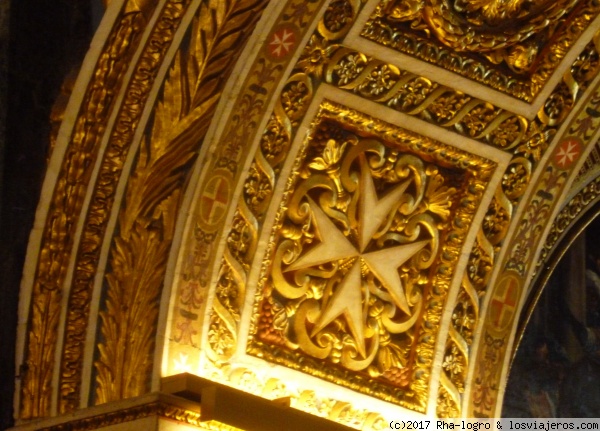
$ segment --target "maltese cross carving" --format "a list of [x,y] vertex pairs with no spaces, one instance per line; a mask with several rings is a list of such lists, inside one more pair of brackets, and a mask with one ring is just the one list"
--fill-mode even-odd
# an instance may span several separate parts
[[309,203],[313,219],[321,242],[298,259],[288,267],[287,271],[299,270],[343,259],[354,259],[353,263],[332,296],[327,302],[310,336],[315,335],[338,317],[342,316],[346,319],[349,329],[356,341],[360,355],[366,357],[364,336],[365,316],[363,304],[361,265],[363,263],[388,291],[394,303],[407,315],[411,314],[406,296],[397,268],[407,261],[424,247],[429,241],[425,240],[368,252],[366,250],[374,235],[389,216],[410,183],[410,179],[397,185],[382,198],[378,198],[372,176],[368,168],[364,168],[362,172],[359,206],[358,245],[353,244],[314,201],[309,198]]

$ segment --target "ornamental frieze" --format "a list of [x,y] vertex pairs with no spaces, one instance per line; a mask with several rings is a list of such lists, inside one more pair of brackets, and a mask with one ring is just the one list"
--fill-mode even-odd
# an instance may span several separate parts
[[600,11],[600,3],[595,0],[530,1],[526,0],[499,1],[495,0],[476,1],[460,0],[382,0],[361,33],[363,37],[444,68],[522,100],[532,102],[566,54]]

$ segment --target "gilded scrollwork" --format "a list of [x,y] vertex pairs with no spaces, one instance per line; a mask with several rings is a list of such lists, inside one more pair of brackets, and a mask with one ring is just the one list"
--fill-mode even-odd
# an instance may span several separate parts
[[[480,141],[514,153],[515,157],[506,171],[503,181],[503,192],[513,205],[517,203],[524,192],[533,171],[562,123],[599,69],[598,52],[600,33],[596,33],[541,108],[536,118],[532,121],[456,90],[441,85],[426,78],[401,70],[395,66],[342,46],[330,46],[326,49],[320,48],[319,53],[330,55],[324,69],[323,78],[326,82],[409,115],[416,116],[426,121]],[[312,45],[322,46],[316,42]]]
[[[479,318],[480,300],[485,293],[491,271],[496,261],[498,251],[505,237],[512,218],[513,208],[519,201],[530,181],[534,166],[541,158],[556,133],[557,126],[565,119],[577,100],[585,90],[598,70],[598,42],[600,33],[596,33],[591,41],[584,49],[567,72],[551,97],[541,109],[537,119],[531,122],[528,139],[516,149],[515,156],[507,168],[502,181],[487,212],[475,244],[470,254],[466,272],[453,314],[464,316],[476,323]],[[438,404],[447,408],[437,411],[440,416],[446,412],[461,414],[462,387],[467,375],[449,373],[443,369],[442,384],[438,396]],[[450,337],[446,347],[446,355],[456,346],[465,343],[469,351],[472,340],[472,334],[464,333],[457,321],[453,320],[454,337]],[[584,120],[578,120],[571,132],[590,138],[591,122],[588,117]],[[518,245],[518,252],[514,262],[521,261],[527,257],[527,250],[533,246],[532,242]],[[524,224],[530,219],[534,225],[537,214],[545,215],[546,207],[535,207],[533,213],[525,217]],[[549,242],[557,236],[556,229],[559,225],[554,225],[549,237]],[[547,244],[542,251],[541,264],[549,249]],[[563,224],[566,216],[562,215],[558,220]],[[513,268],[521,268],[519,264],[513,263]],[[468,364],[469,355],[464,356]]]
[[585,104],[572,119],[561,139],[555,146],[540,174],[516,230],[511,239],[510,252],[505,258],[498,280],[491,290],[490,303],[495,305],[487,309],[483,327],[481,347],[475,360],[473,383],[471,391],[471,403],[468,414],[480,417],[490,417],[494,414],[499,394],[502,367],[498,366],[506,356],[509,345],[508,338],[516,320],[517,310],[512,304],[517,304],[526,293],[524,289],[530,270],[535,269],[533,260],[536,255],[532,250],[538,250],[548,222],[560,203],[564,188],[585,150],[585,146],[591,144],[593,135],[592,130],[597,130],[600,97],[597,90],[587,94]]
[[[458,232],[468,228],[463,222],[472,216],[494,164],[390,126],[342,106],[323,102],[307,145],[297,159],[294,178],[289,183],[273,234],[269,255],[265,259],[257,309],[259,316],[254,323],[256,336],[250,340],[249,352],[295,368],[302,362],[302,370],[421,411],[426,407],[428,380],[437,328],[459,250],[464,239]],[[367,378],[372,380],[368,388],[357,383]],[[453,225],[453,220],[461,214],[461,227]],[[463,194],[467,188],[473,195],[466,199]]]
[[440,388],[438,392],[437,413],[439,417],[461,417],[462,408],[461,404],[469,363],[469,357],[470,347],[473,341],[473,334],[479,318],[479,310],[480,300],[483,295],[482,291],[477,291],[465,273],[452,315],[448,338],[446,343],[440,378]]
[[363,29],[362,36],[440,66],[529,102],[533,100],[570,48],[599,12],[600,4],[593,0],[588,1],[566,0],[555,2],[537,2],[516,0],[507,2],[493,0],[479,1],[416,0],[408,2],[393,0],[383,0]]
[[[569,13],[577,0],[565,0],[557,2],[543,1],[513,0],[509,1],[489,0],[478,1],[458,0],[454,1],[432,0],[425,5],[425,0],[417,0],[407,3],[392,0],[385,3],[385,15],[392,21],[409,22],[412,28],[427,28],[445,45],[457,51],[482,52],[492,52],[518,44],[530,38],[533,33],[537,33],[548,27],[563,16]],[[514,50],[502,54],[509,56],[514,55]],[[530,48],[536,50],[537,46]]]
[[[255,247],[246,247],[241,241],[244,237],[255,245],[265,213],[271,201],[275,184],[291,144],[293,136],[306,112],[313,95],[313,86],[320,80],[328,57],[336,45],[331,42],[340,38],[349,31],[360,6],[359,1],[336,0],[329,4],[314,34],[300,56],[295,73],[288,78],[280,94],[260,140],[260,144],[244,184],[244,191],[239,203],[227,241],[227,246],[221,263],[220,274],[238,274],[237,278],[219,276],[217,291],[228,293],[217,295],[213,312],[210,318],[209,340],[207,354],[214,361],[221,364],[225,363],[234,352],[237,339],[237,326],[250,264],[254,256]],[[231,345],[225,346],[220,335],[226,334]],[[225,291],[224,285],[231,287]],[[233,301],[233,297],[241,299]]]
[[460,409],[459,404],[460,400],[455,396],[457,395],[451,391],[453,390],[448,390],[446,385],[444,385],[445,381],[442,381],[436,406],[436,413],[438,417],[443,418],[456,418],[460,417]]
[[[531,121],[460,92],[442,86],[425,78],[410,74],[392,65],[369,57],[359,52],[346,48],[327,38],[324,30],[329,12],[333,14],[353,10],[349,5],[341,2],[333,2],[304,49],[294,70],[296,79],[301,76],[309,81],[291,88],[289,84],[284,88],[295,91],[299,95],[286,94],[278,101],[264,133],[262,141],[244,188],[244,197],[237,208],[253,217],[246,217],[244,230],[259,233],[264,211],[271,200],[273,185],[277,179],[280,160],[298,124],[282,108],[286,104],[291,107],[292,96],[299,102],[298,120],[303,116],[302,107],[310,100],[312,91],[307,83],[314,87],[323,81],[377,102],[480,141],[516,153],[508,169],[486,218],[488,222],[480,234],[470,258],[472,284],[479,289],[477,295],[482,295],[496,256],[496,251],[505,235],[512,216],[512,208],[520,199],[531,176],[533,168],[542,157],[558,126],[572,105],[563,104],[557,121],[550,121],[541,114],[539,118]],[[263,326],[259,331],[264,337],[291,346],[290,341],[280,335],[287,330],[286,314],[290,311],[276,300],[265,300],[265,317],[273,321],[272,327]],[[230,322],[222,331],[234,331],[235,314],[219,313],[217,308],[223,312],[228,308],[217,306],[210,321]],[[390,378],[405,382],[407,372],[387,372]],[[242,268],[250,264],[252,255],[245,255],[239,263]],[[573,99],[580,94],[574,93],[566,77],[564,81]],[[213,334],[218,326],[212,326],[208,336],[213,340],[220,340]],[[235,280],[238,289],[244,289],[242,277]],[[229,265],[229,260],[223,259],[222,265]],[[478,302],[468,309],[479,308]],[[229,332],[235,342],[236,333]],[[228,358],[220,357],[221,364]],[[582,81],[582,88],[588,83]],[[336,6],[340,10],[332,12]]]
[[583,213],[589,206],[593,202],[600,196],[600,176],[588,184],[568,202],[564,206],[554,221],[549,232],[536,264],[535,272],[536,274],[540,271],[541,267],[545,265],[557,242],[562,236],[566,232],[571,228],[573,224]]
[[[335,119],[313,131],[320,147],[309,148],[299,169],[305,194],[289,192],[291,217],[281,230],[282,242],[271,245],[278,266],[271,296],[261,298],[255,338],[250,344],[250,352],[360,390],[373,378],[372,394],[417,409],[425,409],[430,365],[440,317],[465,226],[450,226],[458,212],[467,221],[484,186],[488,166],[473,188],[474,200],[452,201],[462,190],[452,172],[471,169],[449,156],[424,156],[420,143],[398,149],[381,137]],[[362,1],[334,0],[328,7],[282,89],[249,169],[225,245],[208,332],[207,356],[216,364],[225,364],[235,351],[246,286],[264,220],[292,141],[319,84],[324,82],[467,137],[515,154],[476,237],[455,305],[443,357],[438,416],[459,415],[474,327],[479,319],[479,305],[513,214],[551,140],[599,69],[598,36],[586,47],[535,118],[529,120],[341,45],[360,8]],[[238,1],[245,14],[225,24],[230,2],[201,1],[200,11],[211,19],[199,19],[191,33],[206,43],[200,48],[193,42],[177,55],[152,119],[154,130],[147,129],[120,212],[117,233],[110,250],[101,315],[102,340],[97,355],[97,403],[117,397],[107,389],[116,375],[127,396],[143,392],[155,328],[156,308],[186,177],[204,134],[234,54],[211,45],[220,34],[235,35],[238,21],[249,28],[266,2]],[[103,52],[68,149],[47,218],[34,285],[21,400],[21,418],[32,418],[49,414],[62,287],[87,184],[126,66],[153,11],[153,2],[129,2]],[[67,313],[57,401],[60,413],[74,410],[80,403],[83,353],[94,276],[119,176],[153,78],[177,26],[185,0],[164,3],[178,12],[156,21],[160,27],[148,33],[150,42],[141,55],[143,71],[151,74],[125,94],[126,107],[116,115],[119,130],[111,134],[105,160],[98,164],[102,176],[91,193],[91,207],[82,232]],[[511,41],[490,42],[484,37],[467,40],[451,28],[434,28],[437,39],[457,50],[482,51],[482,43],[496,44],[494,52],[486,51],[479,62],[418,41],[417,52],[435,54],[436,64],[456,64],[466,75],[530,101],[597,12],[598,2],[588,1],[569,16],[570,28],[563,26],[557,9],[570,10],[574,0],[549,5],[549,18],[560,22],[534,42],[516,33]],[[201,245],[192,252],[192,271],[185,272],[176,308],[173,341],[199,349],[200,332],[190,323],[201,318],[209,275],[197,267],[211,267],[219,226],[209,231],[193,230]],[[473,26],[495,26],[516,18],[521,24],[540,11],[529,2],[515,0],[500,8],[498,1],[456,2],[432,1],[447,25],[459,16]],[[231,192],[243,158],[245,139],[253,134],[267,99],[241,98],[247,109],[235,121],[215,169],[228,172],[217,185]],[[378,202],[395,193],[402,194],[400,207],[392,210],[370,242],[364,239],[364,210],[369,180]],[[328,222],[347,239],[338,238],[350,256],[313,265],[304,256],[326,242],[320,235],[321,224]],[[404,298],[377,266],[378,251],[414,245],[414,254],[398,266]],[[422,0],[404,2],[388,1],[391,21],[410,24],[415,34],[429,26]],[[120,364],[118,324],[143,311],[149,325],[125,331],[137,353]],[[264,60],[251,91],[264,96],[286,67]],[[349,405],[329,403],[347,424],[368,423],[368,414]],[[526,250],[535,238],[526,238],[515,247],[514,269],[529,258]],[[287,20],[306,24],[308,6],[296,1]],[[365,287],[350,294],[361,305],[340,303],[350,278]],[[180,112],[169,111],[181,97],[186,100]],[[524,73],[532,73],[531,86],[518,79]],[[579,126],[588,134],[593,132],[584,118]],[[171,123],[161,131],[159,117]],[[544,25],[534,19],[533,32]],[[165,130],[172,126],[177,129],[172,137]],[[326,366],[310,360],[323,357]],[[150,287],[140,294],[139,283]]]
[[416,116],[426,121],[452,130],[463,135],[506,150],[512,149],[527,141],[531,133],[528,120],[522,117],[456,90],[443,86],[428,79],[402,70],[391,64],[372,58],[352,49],[341,47],[332,54],[325,75],[327,82],[345,90],[353,92],[404,113]]

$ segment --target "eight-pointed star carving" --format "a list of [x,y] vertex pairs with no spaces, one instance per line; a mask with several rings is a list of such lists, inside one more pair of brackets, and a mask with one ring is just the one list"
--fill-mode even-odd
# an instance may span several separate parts
[[315,325],[312,335],[316,334],[339,316],[343,315],[356,342],[360,354],[365,357],[365,346],[364,335],[365,317],[363,311],[361,265],[361,260],[387,289],[396,305],[405,313],[411,314],[402,282],[398,272],[398,267],[408,260],[423,248],[430,240],[425,240],[368,252],[364,252],[371,240],[409,185],[410,179],[399,184],[382,198],[378,199],[372,176],[368,168],[363,167],[361,177],[361,187],[359,191],[358,247],[353,244],[312,199],[308,199],[312,214],[321,242],[299,258],[287,268],[285,272],[303,269],[342,259],[357,258],[327,303]]

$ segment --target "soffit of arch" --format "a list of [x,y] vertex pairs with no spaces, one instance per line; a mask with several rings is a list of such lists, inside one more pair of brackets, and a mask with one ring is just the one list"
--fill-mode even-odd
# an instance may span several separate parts
[[[189,367],[189,358],[194,356],[195,337],[205,343],[206,360],[202,366],[230,369],[231,360],[251,370],[257,362],[245,353],[279,364],[311,374],[364,393],[420,411],[445,415],[460,412],[460,393],[464,388],[465,369],[470,365],[467,356],[473,333],[469,331],[469,310],[478,309],[490,276],[490,270],[508,227],[512,205],[519,202],[535,165],[539,162],[549,141],[570,110],[563,111],[560,118],[542,113],[532,121],[486,104],[494,114],[487,117],[480,111],[470,110],[484,102],[462,97],[462,93],[398,68],[392,61],[400,56],[385,54],[385,63],[371,53],[384,54],[380,48],[357,50],[371,45],[359,41],[355,26],[339,44],[326,43],[333,6],[325,14],[280,93],[270,116],[263,119],[264,131],[255,136],[256,151],[247,178],[239,183],[235,192],[226,172],[214,172],[197,198],[213,206],[196,205],[201,212],[213,207],[219,192],[236,198],[228,212],[197,214],[195,230],[210,229],[211,217],[230,220],[227,237],[221,245],[213,247],[204,233],[196,237],[196,245],[184,250],[184,256],[196,255],[200,260],[181,268],[180,289],[171,323],[172,339],[165,365],[172,372]],[[315,203],[318,199],[335,221],[352,220],[347,228],[351,237],[361,231],[360,217],[349,215],[342,196],[359,203],[360,198],[343,188],[344,178],[337,178],[350,144],[360,146],[361,138],[373,139],[377,133],[346,125],[367,112],[367,118],[387,117],[394,111],[392,123],[435,137],[444,135],[443,127],[460,125],[450,130],[515,153],[512,167],[506,170],[502,188],[489,187],[481,202],[491,202],[486,217],[494,222],[468,235],[470,224],[460,236],[469,238],[464,248],[472,250],[470,259],[476,270],[449,278],[453,297],[460,297],[453,315],[463,314],[463,322],[441,324],[436,331],[451,333],[446,346],[435,347],[445,352],[443,371],[432,380],[442,382],[437,393],[430,390],[428,378],[434,363],[423,360],[426,365],[417,371],[409,366],[410,351],[433,356],[433,350],[397,340],[403,336],[419,338],[405,329],[413,318],[426,319],[420,312],[419,298],[392,316],[402,316],[386,339],[385,347],[380,347],[359,311],[360,307],[370,310],[378,305],[340,300],[341,294],[327,294],[327,283],[338,287],[345,297],[366,301],[364,294],[350,292],[346,278],[353,275],[355,255],[366,265],[361,272],[377,286],[393,290],[359,249],[365,245],[348,246],[347,257],[329,251],[345,247],[341,238],[329,244],[317,226],[326,222]],[[333,125],[351,136],[330,137],[318,114],[314,101],[322,99],[334,99],[342,121]],[[215,289],[205,299],[209,306],[203,325],[195,326],[189,301],[204,285]],[[491,156],[494,150],[455,135],[448,141],[454,147]],[[296,197],[285,181],[309,190],[313,187],[328,189],[327,198],[315,196]],[[407,121],[398,113],[425,114],[420,117],[441,128],[429,127],[415,120]],[[316,185],[311,176],[324,169],[332,182]],[[345,269],[333,281],[327,275],[332,260]],[[498,139],[495,131],[506,131],[508,124],[518,124],[516,134]],[[424,95],[402,92],[416,81],[425,87]],[[280,381],[294,380],[284,368],[269,368],[270,375],[281,373]],[[568,83],[575,66],[561,84],[573,99],[579,96]],[[467,124],[475,117],[487,119],[474,134]],[[437,103],[456,104],[456,111],[439,114]],[[322,330],[333,321],[342,327],[339,335]],[[394,191],[394,181],[377,185],[381,192]],[[301,155],[284,163],[278,152]],[[402,57],[403,68],[424,68]],[[293,165],[300,178],[286,180]],[[507,160],[498,154],[501,168],[496,172],[504,172]],[[324,252],[323,260],[302,256]],[[367,181],[362,167],[354,174]],[[293,138],[307,134],[308,143]],[[329,222],[327,232],[334,232],[336,224]],[[436,243],[433,249],[452,250]],[[395,134],[389,126],[382,136]],[[323,273],[314,278],[308,269]],[[369,101],[356,102],[355,94]],[[552,96],[561,99],[559,87]],[[483,220],[483,211],[472,218]],[[320,242],[314,250],[307,243]],[[312,85],[319,83],[318,97]],[[388,234],[402,236],[401,229]],[[313,161],[305,160],[306,154],[312,154]],[[212,264],[212,279],[206,275]],[[373,379],[381,384],[373,390]],[[408,264],[403,271],[416,270]],[[306,207],[293,209],[303,201]],[[360,203],[351,210],[360,212]],[[366,380],[359,384],[361,372]],[[316,134],[319,144],[311,141]],[[375,327],[387,326],[379,321]],[[480,94],[493,94],[484,89]],[[416,374],[424,378],[412,380]]]
[[[542,288],[540,277],[546,279],[554,269],[558,261],[574,240],[597,214],[591,213],[596,205],[600,196],[600,145],[596,142],[581,167],[562,203],[559,212],[553,221],[543,247],[537,261],[531,285],[532,288]],[[532,292],[528,296],[536,293]]]
[[[104,34],[117,39],[139,19],[140,34],[131,36],[131,70],[118,76],[127,84],[105,110],[106,123],[94,134],[99,158],[93,173],[85,159],[80,167],[92,181],[73,197],[76,208],[59,208],[82,216],[65,224],[54,200],[38,237],[33,236],[28,266],[35,279],[24,279],[24,292],[32,291],[29,327],[21,329],[21,350],[31,370],[20,388],[23,419],[146,392],[155,333],[160,332],[157,357],[163,356],[163,364],[154,365],[154,389],[160,375],[189,370],[269,395],[291,394],[297,406],[338,420],[375,426],[392,404],[429,415],[492,414],[498,391],[487,404],[471,394],[468,376],[478,372],[478,335],[486,326],[500,340],[511,331],[511,314],[499,315],[485,305],[512,280],[524,279],[527,269],[510,278],[493,274],[520,202],[534,200],[536,186],[549,180],[537,172],[551,161],[550,151],[562,152],[551,166],[566,173],[584,152],[596,119],[575,107],[577,103],[597,103],[585,93],[598,68],[594,26],[595,4],[563,2],[552,8],[554,23],[540,21],[536,7],[521,2],[507,15],[491,15],[488,8],[411,3],[410,15],[402,15],[402,3],[349,1],[279,2],[270,5],[243,55],[231,48],[244,41],[267,1],[248,2],[167,2],[134,12],[112,2]],[[484,64],[485,77],[544,72],[529,91],[455,72],[441,54],[437,63],[374,35],[388,24],[425,47],[434,45],[466,64]],[[69,151],[74,151],[66,124],[50,169],[63,163],[52,199],[61,203],[60,188],[68,183]],[[510,42],[489,42],[489,30],[515,12],[523,25]],[[480,41],[469,45],[434,26],[456,31],[456,19],[474,29]],[[121,362],[118,351],[125,336],[137,353]],[[82,113],[95,116],[96,99],[88,95]],[[405,258],[393,268],[386,265],[391,251]],[[136,316],[146,316],[123,334],[118,331]],[[46,291],[41,287],[50,276],[55,277],[56,289]],[[55,363],[42,353],[56,349],[61,359]],[[565,39],[563,21],[578,23]],[[89,63],[86,73],[105,70],[99,63]],[[501,379],[495,372],[485,380],[492,387]],[[378,214],[371,223],[364,208],[372,208]],[[523,57],[537,59],[523,72]],[[65,231],[64,237],[51,237],[57,225]],[[218,75],[233,70],[227,84]],[[309,389],[320,381],[319,397]],[[576,147],[558,148],[564,142],[576,142]],[[349,278],[365,288],[352,290]],[[165,283],[161,310],[156,304]],[[149,68],[157,82],[146,79]],[[64,259],[51,254],[64,249]],[[51,314],[56,323],[42,323]]]

